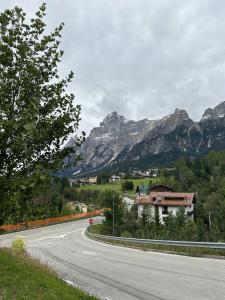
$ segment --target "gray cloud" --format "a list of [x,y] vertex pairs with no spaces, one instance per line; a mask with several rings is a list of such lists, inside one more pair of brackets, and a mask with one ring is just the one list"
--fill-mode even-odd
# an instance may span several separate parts
[[[173,0],[75,0],[53,1],[47,0],[47,23],[50,29],[63,20],[66,25],[63,33],[62,48],[66,51],[60,71],[65,74],[70,70],[74,70],[76,75],[73,83],[69,89],[76,94],[76,101],[83,106],[81,128],[87,131],[98,124],[105,115],[115,110],[124,115],[129,119],[152,118],[158,118],[172,112],[177,107],[186,109],[192,118],[199,119],[204,109],[225,100],[225,6],[223,0],[191,0],[187,1]],[[0,5],[1,10],[18,4],[24,7],[30,17],[42,1],[36,0],[31,1],[27,0],[16,1],[1,0]]]

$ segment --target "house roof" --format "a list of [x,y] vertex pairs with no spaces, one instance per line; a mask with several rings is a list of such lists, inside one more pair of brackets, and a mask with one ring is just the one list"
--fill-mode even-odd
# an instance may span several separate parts
[[153,190],[161,187],[166,189],[168,191],[172,191],[172,188],[170,186],[162,184],[154,184],[156,185],[152,185],[150,188],[150,190]]
[[194,193],[185,193],[165,192],[150,192],[150,194],[148,195],[141,196],[137,197],[136,202],[136,204],[140,205],[143,204],[151,204],[157,206],[161,206],[159,205],[166,206],[187,206],[192,205],[195,195]]
[[153,204],[153,200],[152,197],[151,197],[148,195],[141,195],[143,196],[138,196],[136,199],[136,204]]

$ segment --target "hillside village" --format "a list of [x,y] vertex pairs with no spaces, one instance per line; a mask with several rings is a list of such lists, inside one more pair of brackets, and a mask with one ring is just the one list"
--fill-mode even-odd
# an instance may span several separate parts
[[[154,169],[140,170],[137,169],[129,171],[129,177],[134,179],[141,178],[155,178],[157,177],[159,173],[159,169],[157,168],[152,168]],[[83,185],[96,184],[100,183],[100,180],[98,180],[98,176],[88,177],[80,177],[77,174],[77,178],[68,178],[71,187],[74,185]],[[119,182],[127,178],[125,177],[127,176],[125,172],[119,172],[118,175],[112,174],[113,175],[106,174],[107,178],[108,177],[106,181],[109,182]],[[171,171],[174,169],[172,168],[166,168],[166,170]]]

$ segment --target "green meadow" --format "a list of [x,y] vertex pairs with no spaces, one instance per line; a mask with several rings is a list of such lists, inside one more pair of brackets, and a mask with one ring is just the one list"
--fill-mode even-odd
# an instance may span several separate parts
[[0,300],[71,300],[97,300],[97,298],[89,295],[77,288],[73,288],[57,277],[55,273],[46,266],[42,265],[39,261],[34,259],[27,255],[16,254],[8,249],[0,249]]
[[[118,192],[122,192],[122,183],[123,181],[119,182],[117,182],[105,184],[98,184],[88,185],[80,187],[80,190],[96,190],[101,191],[110,190],[108,189]],[[141,187],[142,185],[147,186],[148,186],[150,182],[153,184],[157,183],[158,179],[156,178],[141,178],[139,179],[127,179],[127,181],[133,181],[134,185],[134,190],[132,191],[128,191],[129,194],[135,194],[135,193],[137,186]]]

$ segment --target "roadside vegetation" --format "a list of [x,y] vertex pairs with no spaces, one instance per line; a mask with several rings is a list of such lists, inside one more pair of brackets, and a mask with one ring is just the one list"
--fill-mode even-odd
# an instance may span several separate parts
[[[35,194],[30,195],[29,201],[27,201],[22,212],[20,206],[16,206],[10,209],[8,216],[4,219],[4,224],[12,224],[29,221],[48,218],[51,217],[56,217],[83,212],[77,203],[85,204],[88,212],[93,210],[105,208],[105,198],[109,196],[109,203],[113,194],[110,192],[121,195],[128,195],[130,198],[135,199],[137,186],[143,186],[147,187],[157,180],[148,178],[140,179],[130,179],[127,181],[123,181],[116,183],[86,185],[82,187],[70,186],[69,182],[67,178],[61,178],[54,176],[49,177],[42,181],[42,185],[36,190]],[[130,183],[132,183],[131,189],[130,187]]]
[[[112,210],[106,210],[104,226],[99,228],[99,233],[106,234],[113,234],[113,224],[113,197],[114,199],[114,234],[119,236],[158,239],[201,241],[225,242],[225,194],[224,190],[225,176],[225,152],[212,152],[203,158],[195,160],[186,160],[182,159],[176,162],[174,167],[174,171],[169,173],[165,170],[161,170],[158,178],[153,180],[149,178],[141,179],[127,179],[126,182],[133,182],[132,190],[122,191],[125,180],[117,183],[91,185],[82,187],[71,187],[66,179],[60,179],[53,176],[49,185],[43,186],[38,195],[32,198],[24,211],[24,215],[27,219],[31,219],[68,214],[72,212],[79,212],[78,208],[71,210],[67,203],[75,203],[79,202],[87,205],[89,211],[102,208],[109,208]],[[147,207],[144,211],[142,216],[138,221],[137,214],[137,208],[135,204],[129,212],[122,200],[122,195],[127,194],[135,200],[137,186],[142,186],[148,187],[155,182],[170,185],[176,191],[196,193],[196,202],[194,210],[194,221],[187,221],[182,208],[175,217],[169,213],[164,225],[159,222],[157,214],[153,219]],[[14,217],[13,222],[17,222],[17,214],[11,214]],[[109,187],[117,187],[117,190]]]
[[[1,197],[0,206],[0,225],[11,222],[22,222],[31,217],[35,218],[56,213],[63,213],[63,201],[54,191],[55,184],[50,176],[67,164],[65,158],[74,153],[76,161],[76,151],[84,139],[84,132],[76,141],[77,147],[63,147],[69,136],[77,131],[79,125],[81,106],[75,104],[73,94],[66,91],[74,76],[72,71],[63,77],[59,72],[59,64],[62,60],[63,52],[60,48],[61,37],[64,23],[60,24],[50,32],[45,23],[46,5],[44,2],[39,8],[33,18],[28,21],[25,11],[19,6],[0,12],[0,139],[0,193]],[[43,213],[42,204],[45,209]]]
[[[105,243],[126,247],[132,248],[139,249],[143,251],[150,251],[163,252],[167,253],[183,255],[190,256],[202,257],[221,258],[225,259],[225,250],[223,249],[212,249],[201,247],[203,248],[191,247],[176,246],[164,245],[154,245],[156,244],[149,245],[145,245],[141,243],[135,243],[131,241],[116,241],[118,240],[113,241],[102,239],[100,238],[102,237],[92,237],[93,239],[101,241]],[[93,225],[90,231],[94,233],[98,234],[99,230],[99,225]]]
[[29,300],[33,299],[38,300],[71,300],[96,300],[98,299],[85,293],[77,288],[73,288],[57,277],[57,275],[50,269],[46,266],[42,265],[39,261],[32,258],[24,253],[17,252],[7,249],[0,249],[0,274],[1,272],[0,281],[0,300]]
[[[220,152],[211,152],[206,157],[194,160],[188,160],[184,159],[178,160],[175,164],[173,173],[168,174],[166,171],[162,171],[159,178],[159,182],[165,184],[169,185],[176,191],[195,192],[197,198],[194,210],[194,221],[187,220],[182,207],[178,212],[176,216],[169,214],[165,220],[165,224],[160,224],[158,215],[152,216],[147,206],[146,206],[140,219],[137,218],[137,207],[135,206],[128,212],[118,194],[114,204],[114,234],[118,236],[143,238],[154,239],[182,240],[197,241],[225,242],[225,151]],[[107,202],[107,207],[111,209],[105,212],[105,220],[102,226],[97,227],[98,233],[113,235],[113,209],[112,200]]]

